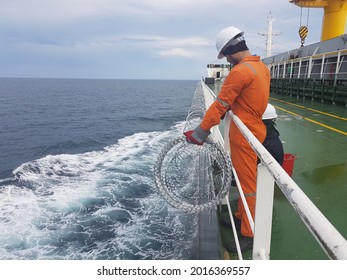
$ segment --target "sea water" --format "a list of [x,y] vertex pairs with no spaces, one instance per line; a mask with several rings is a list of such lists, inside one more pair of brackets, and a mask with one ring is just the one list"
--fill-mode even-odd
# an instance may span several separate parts
[[197,252],[197,219],[195,215],[172,208],[157,192],[153,177],[153,167],[160,151],[166,143],[181,135],[197,81],[129,80],[40,79],[0,78],[0,259],[123,259],[127,260],[142,259],[195,259]]

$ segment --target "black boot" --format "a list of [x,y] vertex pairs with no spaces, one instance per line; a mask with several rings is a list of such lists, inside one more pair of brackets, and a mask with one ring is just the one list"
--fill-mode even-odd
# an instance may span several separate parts
[[[240,236],[239,240],[241,252],[243,252],[249,250],[253,248],[253,237],[247,237],[240,234]],[[232,240],[225,246],[227,250],[231,253],[237,253],[237,251],[236,244],[234,240]]]

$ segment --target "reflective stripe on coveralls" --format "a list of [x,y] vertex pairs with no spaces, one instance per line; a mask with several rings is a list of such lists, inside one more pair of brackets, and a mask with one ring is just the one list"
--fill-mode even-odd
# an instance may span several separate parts
[[217,101],[221,103],[228,111],[229,109],[229,104],[226,102],[225,102],[219,98],[217,96]]
[[[260,61],[260,56],[248,56],[234,66],[225,80],[217,99],[208,109],[200,126],[203,130],[208,130],[215,125],[219,124],[221,116],[230,108],[250,130],[261,143],[264,141],[266,134],[266,128],[262,120],[262,116],[268,103],[270,87],[270,74],[266,65]],[[254,220],[255,214],[255,200],[256,186],[257,164],[257,156],[235,124],[231,121],[229,134],[230,142],[230,147],[232,162],[238,175],[241,186],[245,194],[247,203]],[[237,218],[241,219],[241,234],[245,236],[252,237],[253,233],[250,227],[247,216],[242,204],[241,199],[238,200],[238,210],[235,214]]]

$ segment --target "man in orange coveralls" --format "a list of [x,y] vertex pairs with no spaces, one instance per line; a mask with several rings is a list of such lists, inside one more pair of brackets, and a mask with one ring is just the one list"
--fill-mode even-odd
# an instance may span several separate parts
[[[266,136],[266,128],[262,120],[262,116],[267,106],[269,97],[270,85],[270,74],[266,65],[260,61],[260,56],[253,56],[249,51],[243,36],[243,32],[234,26],[230,26],[221,30],[217,37],[216,44],[219,59],[226,57],[227,61],[234,65],[224,82],[217,99],[208,109],[200,125],[195,129],[190,131],[184,132],[187,142],[195,144],[202,145],[210,133],[210,129],[219,123],[226,111],[230,110],[239,117],[261,143],[263,142]],[[257,164],[257,156],[235,124],[231,121],[230,130],[230,147],[232,163],[236,171],[247,201],[247,202],[254,220],[255,212],[255,203]],[[239,239],[242,252],[253,248],[253,233],[249,224],[241,199],[239,199],[235,222],[237,228],[241,230],[241,234]],[[230,241],[225,247],[231,252],[237,252],[236,246],[234,241]]]

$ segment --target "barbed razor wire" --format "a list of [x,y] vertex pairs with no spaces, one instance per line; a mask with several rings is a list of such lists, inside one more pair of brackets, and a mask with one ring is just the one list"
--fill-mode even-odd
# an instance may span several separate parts
[[[196,212],[214,207],[220,203],[230,189],[232,177],[230,157],[219,144],[215,142],[209,137],[203,145],[196,145],[187,143],[185,137],[181,136],[168,143],[162,150],[159,155],[154,167],[154,175],[156,187],[163,197],[174,207],[182,210]],[[193,129],[199,125],[206,111],[203,90],[200,82],[196,89],[191,106],[188,112],[185,126],[183,131],[187,131]]]

